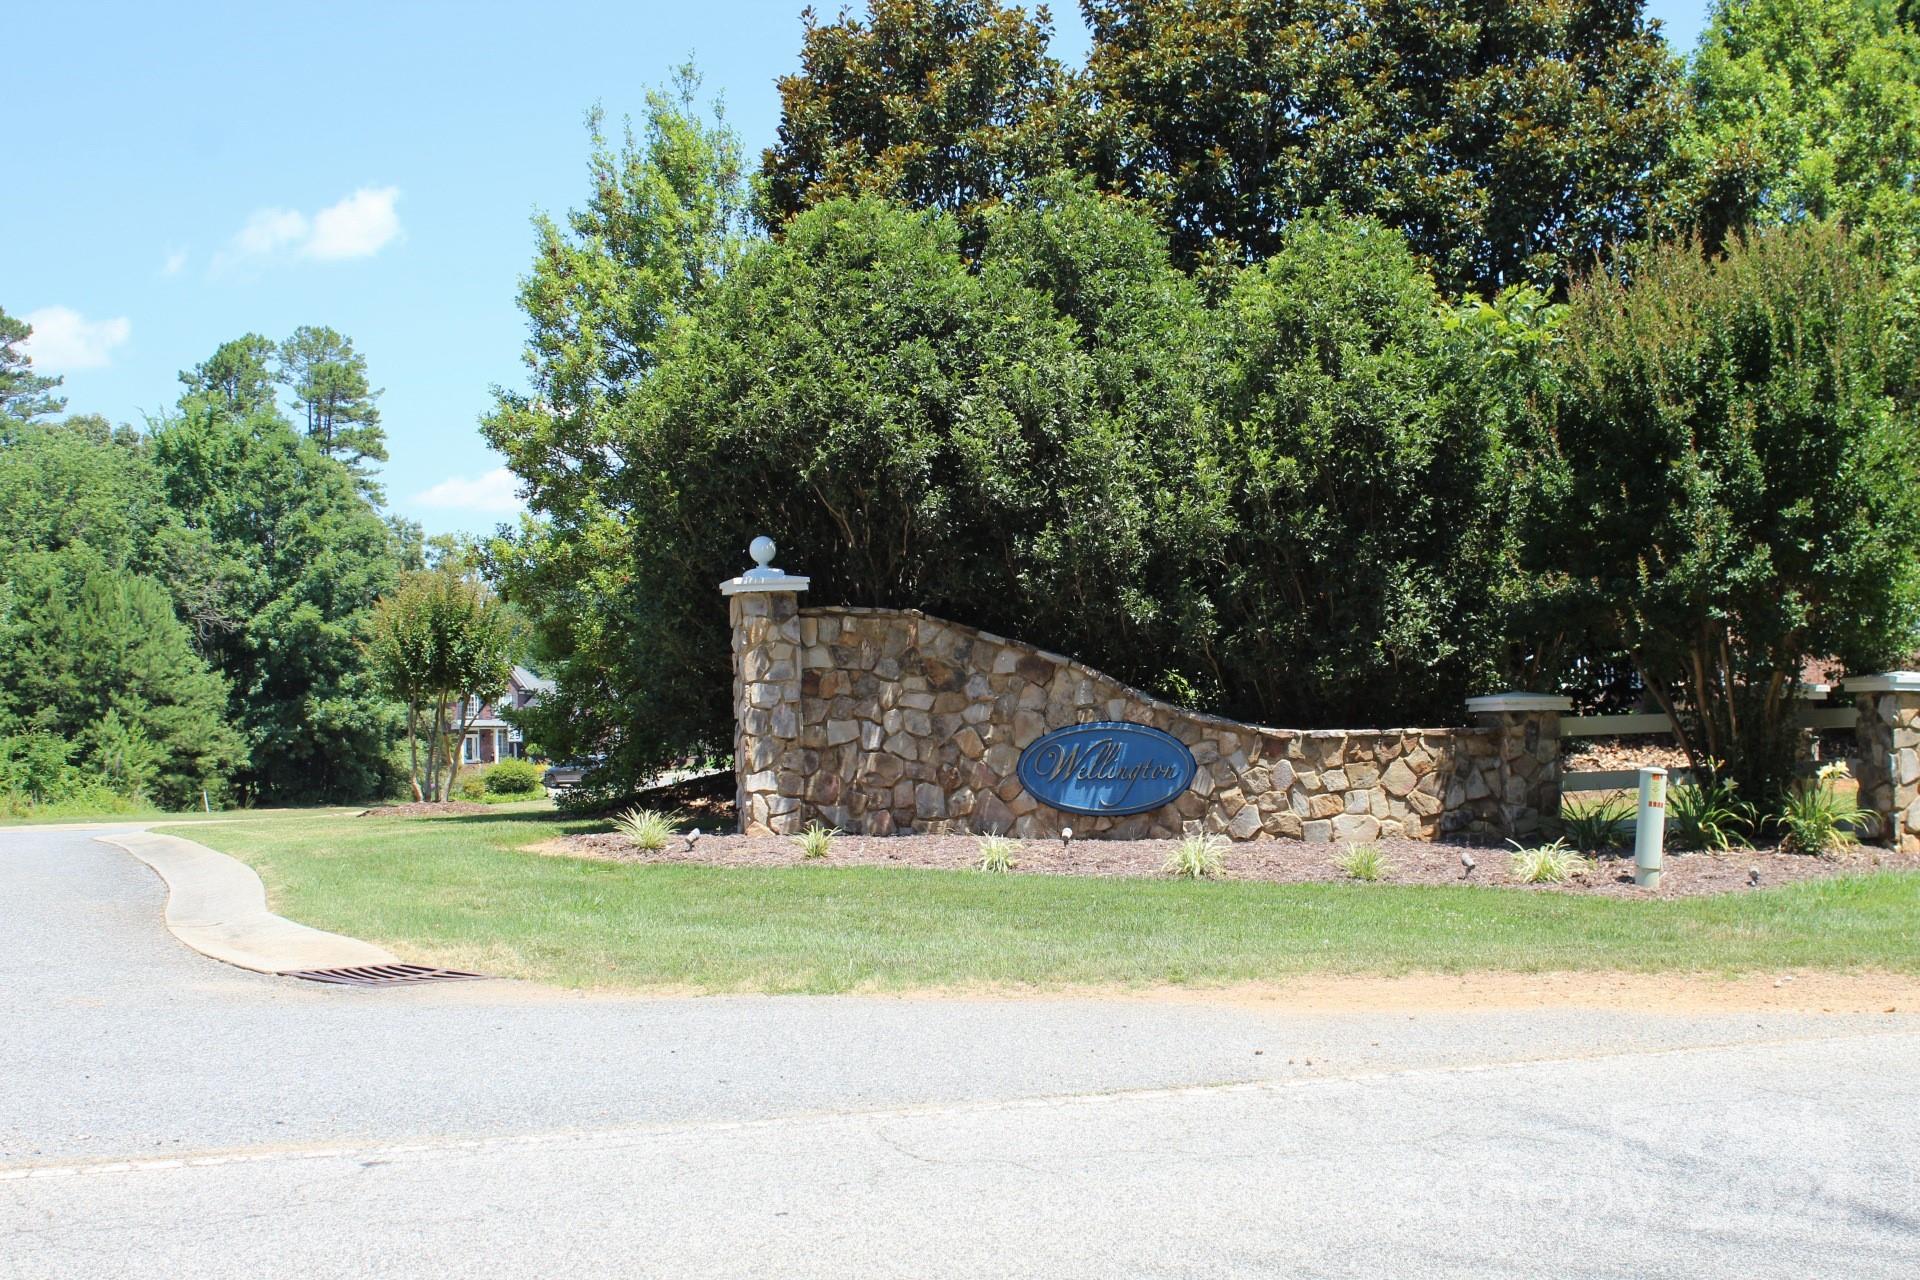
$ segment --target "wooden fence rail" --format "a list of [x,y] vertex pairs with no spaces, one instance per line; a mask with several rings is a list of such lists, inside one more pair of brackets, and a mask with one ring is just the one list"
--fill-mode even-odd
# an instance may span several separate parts
[[[1560,717],[1561,739],[1623,736],[1674,735],[1674,723],[1665,713],[1644,713]],[[1828,695],[1825,689],[1808,690],[1795,718],[1801,727],[1816,730],[1852,729],[1860,713],[1852,705],[1836,707],[1823,705]],[[1638,770],[1587,770],[1563,773],[1561,784],[1562,793],[1592,792],[1632,788],[1638,785]],[[1691,770],[1682,769],[1669,772],[1670,783],[1691,781]]]

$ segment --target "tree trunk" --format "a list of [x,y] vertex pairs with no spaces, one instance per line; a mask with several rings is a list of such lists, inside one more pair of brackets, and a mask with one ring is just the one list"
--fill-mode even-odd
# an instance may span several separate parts
[[417,701],[409,701],[407,708],[407,735],[409,751],[409,781],[414,801],[419,802],[424,798],[420,781],[418,742],[419,705]]

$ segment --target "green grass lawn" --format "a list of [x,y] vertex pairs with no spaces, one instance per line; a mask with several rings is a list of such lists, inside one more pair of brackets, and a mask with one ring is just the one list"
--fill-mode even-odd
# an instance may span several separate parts
[[409,958],[574,986],[816,992],[1005,985],[1228,983],[1307,973],[1583,969],[1733,972],[1782,968],[1871,968],[1920,973],[1920,873],[1869,873],[1715,898],[1641,901],[1478,888],[1133,880],[803,866],[767,869],[623,865],[516,852],[519,847],[588,825],[538,811],[424,819],[285,817],[180,832],[252,863],[266,880],[276,909],[296,920],[383,943]]

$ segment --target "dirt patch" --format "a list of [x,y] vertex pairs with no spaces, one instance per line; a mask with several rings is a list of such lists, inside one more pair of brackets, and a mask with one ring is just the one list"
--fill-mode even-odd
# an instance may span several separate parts
[[460,816],[489,813],[494,811],[490,806],[475,802],[455,801],[451,802],[416,802],[370,808],[361,812],[358,816],[373,817]]
[[[1815,858],[1771,848],[1719,853],[1667,853],[1661,889],[1652,892],[1633,885],[1631,855],[1623,851],[1601,856],[1566,885],[1513,885],[1508,878],[1509,852],[1502,848],[1405,840],[1377,841],[1392,868],[1388,883],[1430,885],[1489,885],[1540,892],[1671,898],[1751,890],[1755,870],[1761,887],[1882,867],[1920,869],[1920,856],[1866,847],[1840,858]],[[661,852],[643,853],[617,832],[560,837],[531,847],[531,852],[635,864],[692,864],[725,867],[813,865],[907,867],[951,870],[970,869],[978,863],[978,836],[836,837],[828,858],[809,864],[790,838],[729,835],[677,836]],[[1014,874],[1159,877],[1178,841],[1028,840],[1019,843]],[[1221,850],[1226,879],[1285,883],[1346,881],[1348,877],[1333,864],[1340,847],[1276,840],[1229,844]]]

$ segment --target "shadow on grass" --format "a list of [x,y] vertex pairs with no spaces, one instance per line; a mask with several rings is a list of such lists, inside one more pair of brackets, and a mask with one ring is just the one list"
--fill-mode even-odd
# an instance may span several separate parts
[[493,812],[480,814],[422,815],[398,819],[432,825],[479,826],[514,824],[560,826],[569,834],[611,830],[613,826],[608,819],[551,809]]

